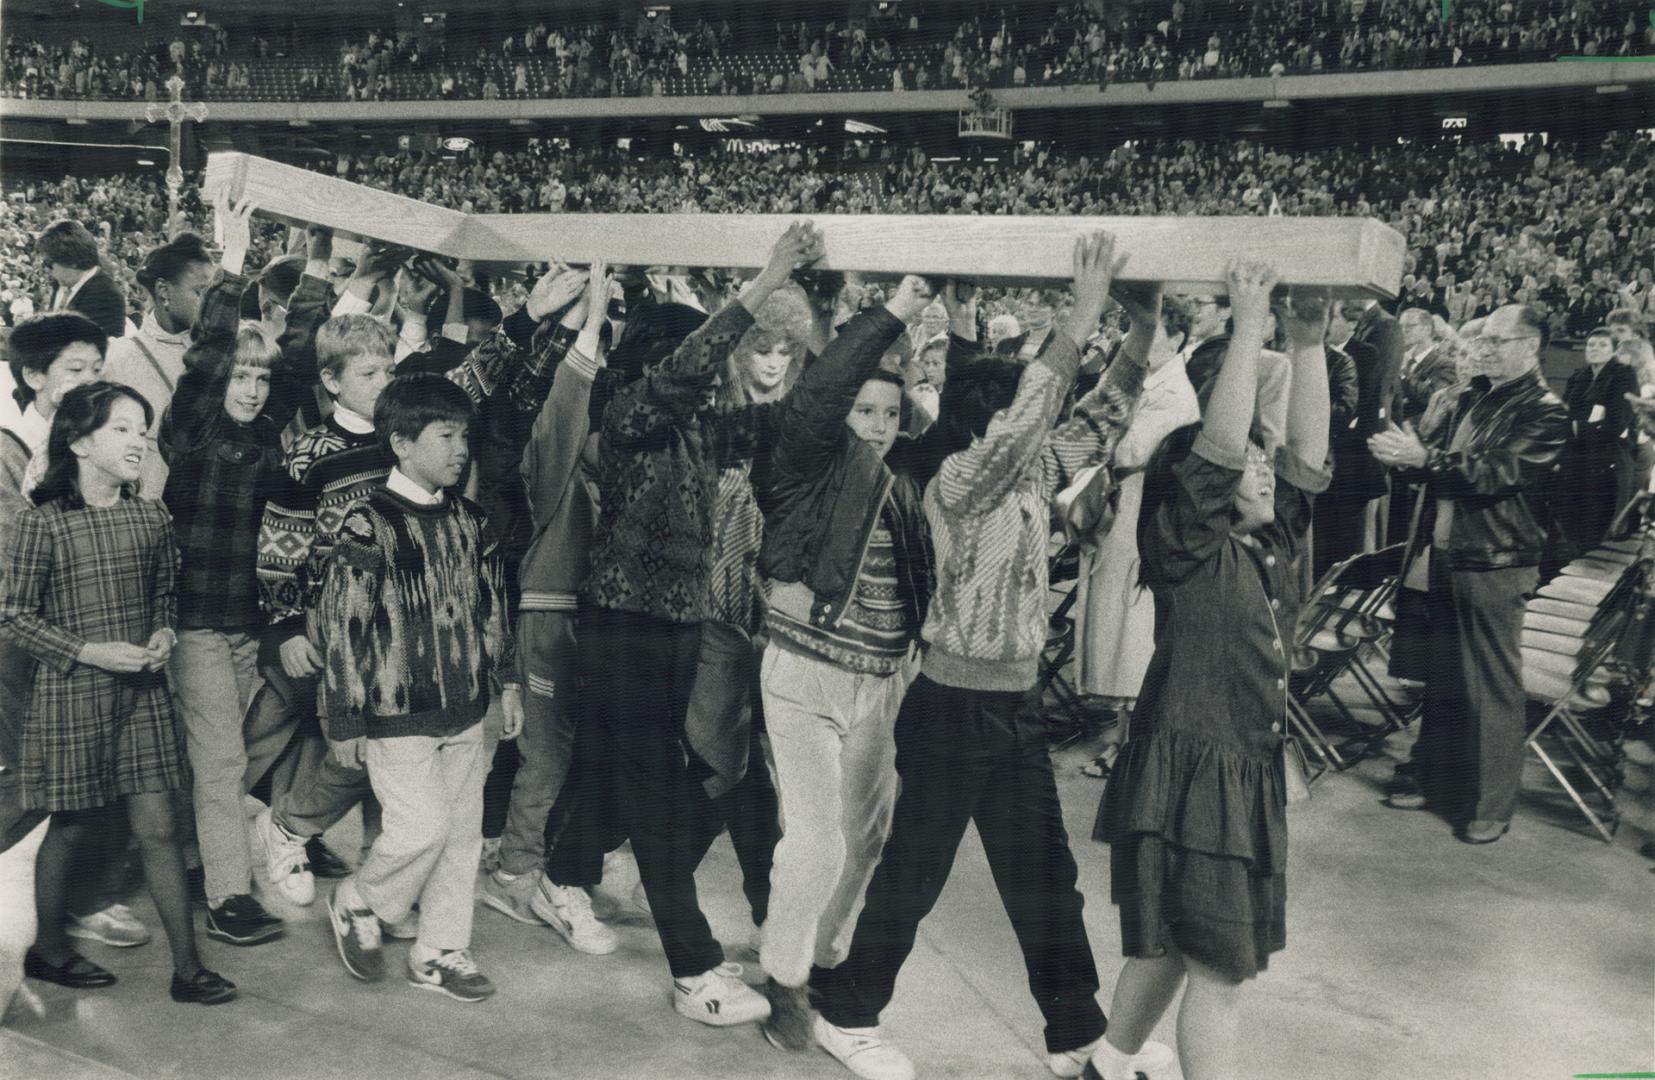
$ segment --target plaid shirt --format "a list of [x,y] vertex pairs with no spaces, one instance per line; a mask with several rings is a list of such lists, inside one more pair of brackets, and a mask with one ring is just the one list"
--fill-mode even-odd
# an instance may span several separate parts
[[246,426],[229,419],[223,408],[225,381],[191,370],[182,376],[161,425],[160,444],[170,470],[162,499],[172,515],[181,558],[177,600],[179,628],[242,631],[263,628],[256,571],[260,525],[267,499],[281,482],[283,457],[278,424],[263,414]]

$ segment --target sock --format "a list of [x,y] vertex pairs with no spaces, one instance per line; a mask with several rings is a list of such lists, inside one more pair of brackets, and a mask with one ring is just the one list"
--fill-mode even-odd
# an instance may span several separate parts
[[1104,1080],[1133,1080],[1134,1074],[1132,1067],[1133,1056],[1127,1054],[1113,1046],[1105,1037],[1097,1042],[1090,1059],[1092,1065]]

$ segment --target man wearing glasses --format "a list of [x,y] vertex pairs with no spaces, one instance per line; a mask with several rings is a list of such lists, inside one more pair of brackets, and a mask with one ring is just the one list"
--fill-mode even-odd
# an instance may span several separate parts
[[1505,305],[1492,313],[1469,343],[1474,374],[1444,423],[1422,439],[1410,428],[1391,427],[1368,440],[1375,458],[1407,482],[1425,483],[1425,505],[1409,547],[1409,577],[1427,577],[1431,644],[1424,719],[1409,762],[1399,765],[1386,795],[1391,806],[1410,810],[1430,804],[1459,826],[1457,836],[1467,843],[1490,843],[1506,832],[1515,807],[1523,758],[1525,707],[1519,643],[1526,597],[1534,590],[1552,516],[1545,495],[1569,434],[1568,412],[1539,376],[1539,357],[1547,336],[1543,315],[1526,305]]

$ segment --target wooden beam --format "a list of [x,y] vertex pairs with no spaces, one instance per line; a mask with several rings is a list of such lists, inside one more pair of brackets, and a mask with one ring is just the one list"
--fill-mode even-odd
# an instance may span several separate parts
[[315,222],[352,236],[381,239],[460,258],[489,262],[545,261],[554,257],[576,264],[598,257],[623,265],[755,268],[762,265],[775,239],[791,220],[809,219],[825,233],[827,253],[819,266],[880,276],[915,273],[1021,285],[1068,280],[1074,237],[1089,229],[1112,230],[1129,257],[1121,275],[1124,280],[1159,281],[1177,293],[1221,292],[1224,263],[1235,254],[1273,262],[1286,285],[1325,286],[1344,296],[1394,296],[1400,283],[1406,243],[1400,233],[1373,219],[1282,217],[1073,217],[1039,216],[672,214],[464,214],[249,155],[220,153],[209,156],[205,193],[210,199],[219,184],[229,184],[233,197],[250,196],[261,214],[292,223]]

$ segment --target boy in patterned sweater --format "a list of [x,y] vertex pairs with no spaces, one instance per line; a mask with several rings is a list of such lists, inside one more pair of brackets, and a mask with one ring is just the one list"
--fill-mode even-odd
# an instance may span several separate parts
[[[339,884],[327,901],[336,947],[349,974],[369,983],[382,978],[381,927],[405,921],[418,903],[418,933],[408,956],[408,982],[466,1002],[481,1001],[495,991],[469,957],[474,878],[481,850],[482,791],[488,765],[483,723],[493,680],[513,670],[498,544],[488,535],[482,510],[453,490],[465,472],[473,406],[464,390],[438,375],[420,374],[398,378],[379,396],[374,425],[397,463],[383,484],[344,513],[314,616],[322,623],[325,644],[321,688],[333,756],[344,768],[364,767],[384,810],[383,831],[357,872]],[[502,737],[514,738],[522,725],[522,699],[514,680],[501,688]]]
[[[289,449],[284,480],[267,501],[258,539],[257,572],[261,605],[268,620],[258,662],[266,685],[252,708],[277,712],[300,734],[290,791],[274,785],[271,805],[257,820],[270,880],[289,901],[303,905],[315,899],[311,863],[328,876],[338,876],[337,858],[313,848],[307,856],[305,840],[317,837],[369,791],[367,780],[359,769],[343,769],[327,758],[315,706],[323,637],[314,610],[337,531],[347,509],[382,483],[396,462],[374,431],[373,414],[380,395],[392,376],[393,333],[387,325],[366,315],[350,314],[330,318],[314,336],[318,378],[335,405],[330,416],[301,435]],[[256,726],[266,730],[274,725],[262,718]]]

